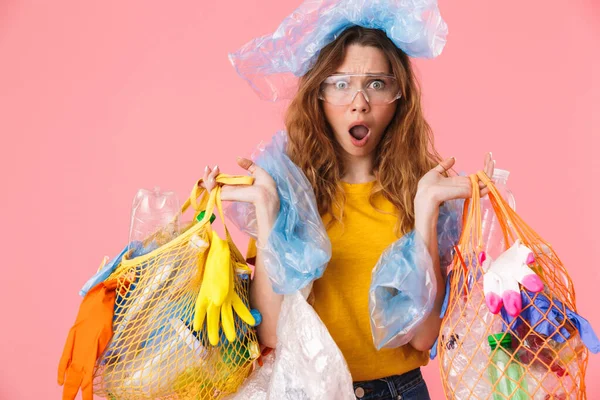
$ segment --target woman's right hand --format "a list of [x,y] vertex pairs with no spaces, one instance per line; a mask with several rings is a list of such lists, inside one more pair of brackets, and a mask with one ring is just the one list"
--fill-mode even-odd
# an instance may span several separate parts
[[[238,157],[237,162],[240,166],[250,172],[254,178],[254,183],[251,185],[223,185],[221,191],[221,199],[224,201],[235,201],[252,203],[255,207],[257,228],[258,232],[257,242],[257,246],[262,247],[266,243],[271,230],[279,213],[280,204],[275,181],[267,172],[248,159]],[[216,185],[215,177],[220,173],[218,166],[211,169],[208,165],[205,169],[202,186],[209,191]]]
[[[274,210],[279,212],[279,198],[277,193],[276,184],[272,177],[264,170],[248,159],[237,157],[237,164],[251,173],[254,178],[254,183],[251,185],[223,185],[221,192],[221,199],[224,201],[235,201],[253,203],[257,209]],[[215,178],[220,173],[218,165],[212,168],[206,166],[204,173],[202,186],[208,191],[212,190],[216,184]]]

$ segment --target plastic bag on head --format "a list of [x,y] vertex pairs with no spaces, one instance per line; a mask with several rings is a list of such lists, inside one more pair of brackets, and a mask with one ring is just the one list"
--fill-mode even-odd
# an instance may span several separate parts
[[347,28],[355,25],[384,31],[396,46],[412,57],[431,58],[438,56],[444,48],[448,31],[447,25],[441,16],[436,0],[307,0],[283,20],[275,32],[252,40],[233,53],[229,54],[229,59],[239,75],[248,82],[255,92],[263,99],[274,101],[292,98],[298,77],[304,75],[313,66],[322,48],[334,40]]

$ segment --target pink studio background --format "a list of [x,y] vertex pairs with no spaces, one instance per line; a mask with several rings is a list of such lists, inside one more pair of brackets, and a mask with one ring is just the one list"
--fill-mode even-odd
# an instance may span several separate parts
[[[57,363],[80,302],[78,290],[106,255],[114,256],[127,241],[130,203],[137,189],[157,185],[177,191],[183,200],[206,164],[219,164],[223,172],[239,173],[234,156],[250,154],[260,140],[269,138],[282,125],[281,108],[259,100],[231,68],[226,55],[255,36],[271,32],[300,2],[295,0],[196,2],[76,2],[33,2],[5,0],[0,3],[0,130],[2,139],[0,165],[4,189],[0,198],[4,236],[0,299],[3,320],[0,335],[0,399],[58,399],[62,390],[56,384]],[[596,262],[598,215],[600,104],[600,5],[597,0],[549,1],[517,1],[441,0],[441,10],[450,27],[449,41],[443,55],[434,61],[418,61],[427,113],[442,154],[457,156],[459,169],[471,172],[480,167],[484,152],[492,150],[499,166],[513,172],[508,184],[516,194],[520,214],[555,246],[571,273],[577,289],[579,311],[600,330],[597,295],[600,272]],[[600,397],[600,356],[591,356],[587,382],[589,398]],[[442,398],[437,363],[432,363],[424,370],[434,399]],[[238,235],[241,249],[246,240]]]

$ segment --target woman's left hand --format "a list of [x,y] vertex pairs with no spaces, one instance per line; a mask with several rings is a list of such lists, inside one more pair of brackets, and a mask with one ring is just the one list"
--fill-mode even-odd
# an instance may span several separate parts
[[[418,184],[417,193],[415,199],[415,206],[419,203],[426,202],[432,206],[437,207],[444,202],[450,200],[464,198],[462,199],[470,198],[472,194],[471,181],[468,176],[451,176],[447,177],[442,174],[451,169],[455,163],[456,159],[452,157],[443,161],[421,178]],[[495,162],[492,158],[492,152],[485,154],[484,163],[484,172],[491,178],[494,172]],[[489,190],[480,180],[479,187],[481,196],[486,196]]]

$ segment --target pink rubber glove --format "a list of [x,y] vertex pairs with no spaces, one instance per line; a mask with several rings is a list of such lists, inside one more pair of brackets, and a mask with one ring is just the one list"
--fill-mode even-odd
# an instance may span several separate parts
[[522,311],[522,304],[519,283],[523,285],[526,289],[532,292],[540,292],[544,286],[540,278],[528,266],[535,261],[533,252],[518,239],[515,243],[495,260],[489,259],[483,251],[480,255],[480,262],[484,271],[483,288],[487,307],[493,314],[497,314],[501,309],[503,304],[509,315],[515,317]]

